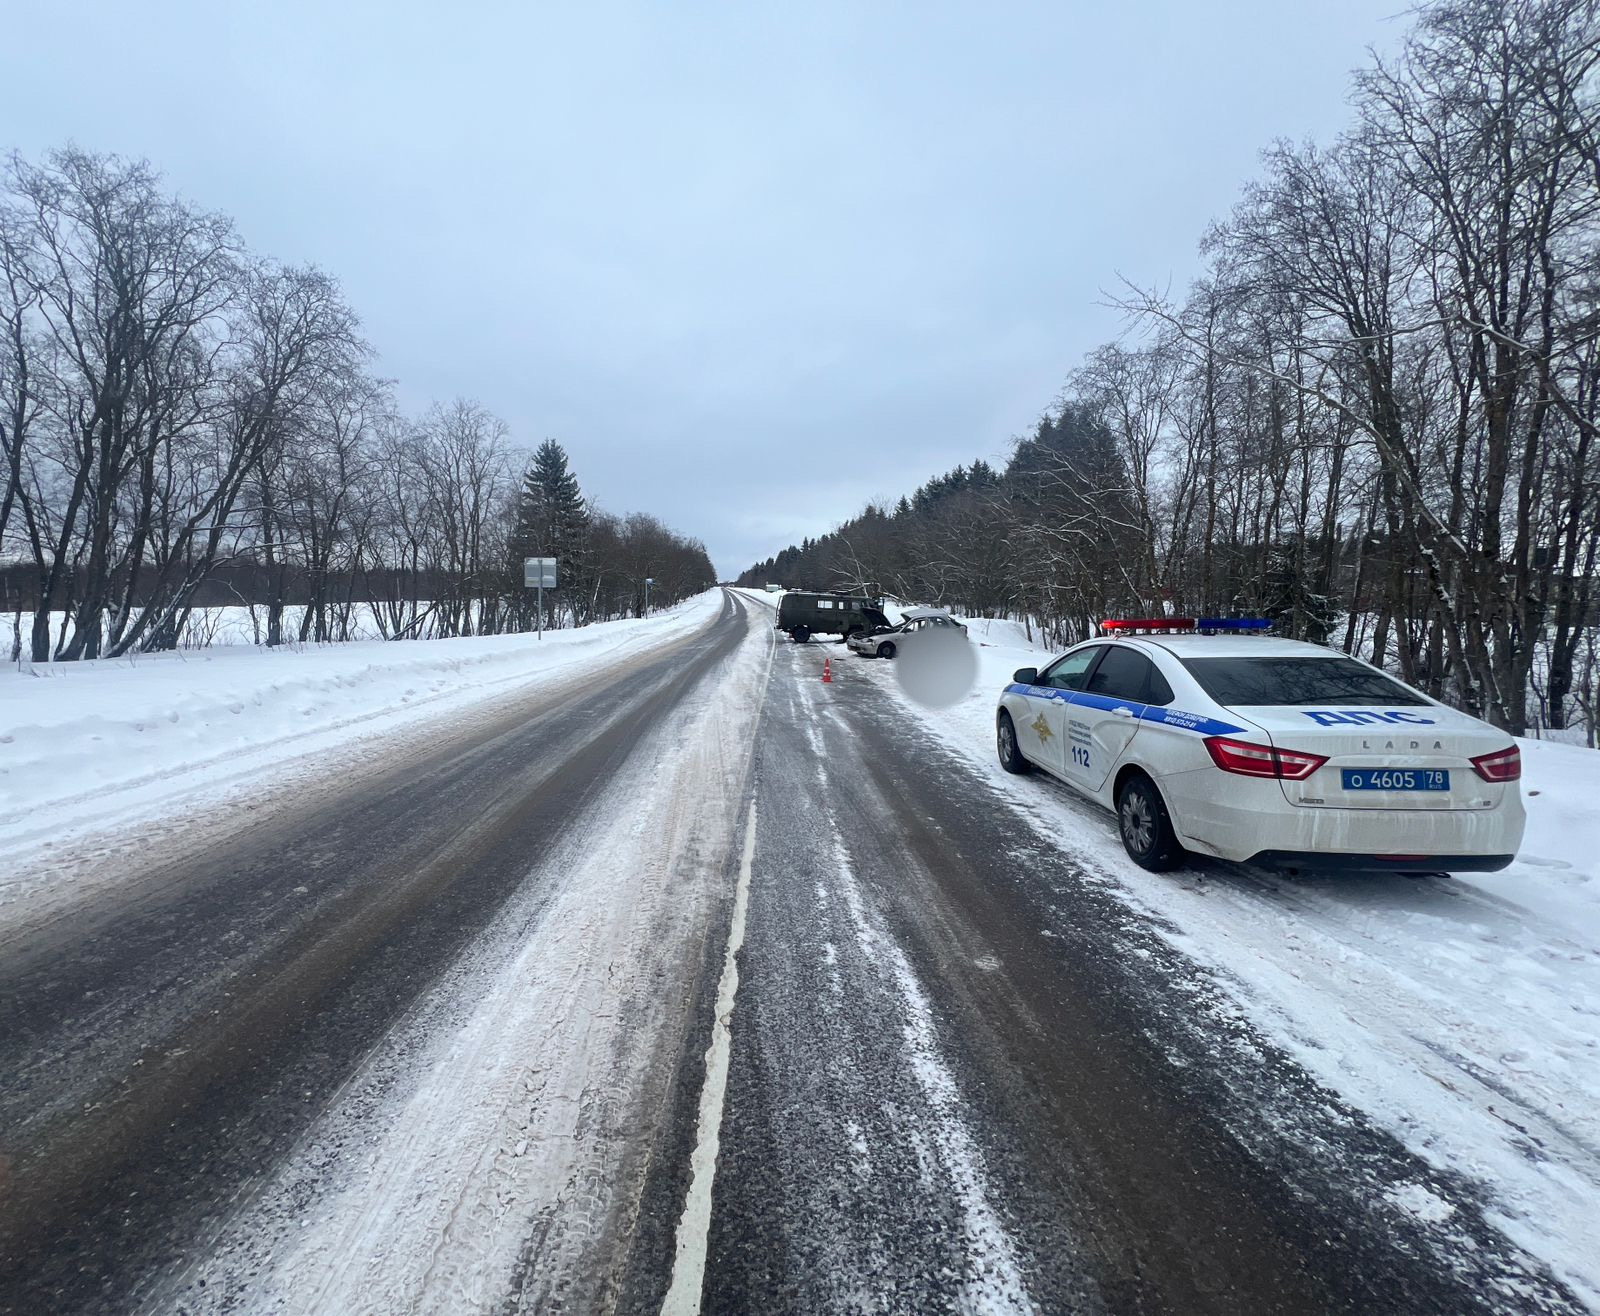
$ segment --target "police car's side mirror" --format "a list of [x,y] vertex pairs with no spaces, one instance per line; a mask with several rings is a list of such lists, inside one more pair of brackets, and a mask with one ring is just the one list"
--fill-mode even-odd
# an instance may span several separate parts
[[1013,682],[1018,684],[1033,685],[1037,682],[1038,671],[1037,667],[1025,667],[1016,670],[1013,675]]

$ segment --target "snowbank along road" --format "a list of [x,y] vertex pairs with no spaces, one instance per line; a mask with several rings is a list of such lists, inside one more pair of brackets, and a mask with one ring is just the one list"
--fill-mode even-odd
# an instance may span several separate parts
[[[0,1310],[35,1311],[1575,1311],[1593,1297],[1491,1223],[1479,1183],[1419,1158],[1250,1023],[1219,976],[1185,955],[1165,929],[962,752],[837,646],[775,644],[765,603],[729,593],[650,651],[595,652],[586,667],[361,741],[331,780],[307,769],[252,810],[70,839],[40,868],[78,882],[28,881],[0,919]],[[825,655],[843,679],[820,683]]]

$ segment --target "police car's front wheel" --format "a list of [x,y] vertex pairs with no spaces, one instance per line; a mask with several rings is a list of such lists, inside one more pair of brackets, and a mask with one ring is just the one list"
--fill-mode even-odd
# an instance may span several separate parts
[[1002,767],[1006,772],[1021,775],[1033,772],[1033,764],[1021,755],[1014,725],[1008,712],[1001,712],[997,720],[997,752]]
[[1169,871],[1183,863],[1184,852],[1177,839],[1166,808],[1153,782],[1140,773],[1129,777],[1120,790],[1117,801],[1119,828],[1126,851],[1136,864],[1150,871]]

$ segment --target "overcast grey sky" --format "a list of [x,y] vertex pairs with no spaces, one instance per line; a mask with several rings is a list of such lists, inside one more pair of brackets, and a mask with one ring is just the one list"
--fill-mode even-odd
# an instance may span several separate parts
[[1205,223],[1226,212],[1271,137],[1329,137],[1347,122],[1347,72],[1403,35],[1405,0],[1136,0],[1123,4],[830,4],[216,3],[40,1],[8,7],[0,53],[0,144],[33,155],[64,142],[151,159],[186,198],[233,214],[251,247],[289,261],[313,261],[339,277],[409,410],[455,395],[475,396],[508,421],[522,445],[559,438],[587,491],[611,511],[645,510],[704,540],[725,575],[956,464],[1002,457],[1056,395],[1068,370],[1120,326],[1096,301],[1119,270],[1146,282],[1188,281]]

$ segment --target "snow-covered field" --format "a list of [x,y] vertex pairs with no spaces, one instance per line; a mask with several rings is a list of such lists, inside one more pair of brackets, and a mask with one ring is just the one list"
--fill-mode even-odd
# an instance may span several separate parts
[[[164,813],[256,798],[260,791],[335,768],[338,756],[377,753],[380,738],[422,721],[449,720],[488,700],[524,692],[532,684],[581,680],[595,667],[673,640],[709,623],[722,605],[715,589],[655,616],[544,634],[396,642],[371,641],[264,649],[245,644],[0,672],[0,848],[24,857],[85,832],[115,832]],[[20,862],[0,877],[0,920],[13,901],[62,876],[48,865]],[[93,868],[74,871],[74,882],[94,880]]]
[[[190,652],[216,646],[257,645],[264,643],[267,627],[267,608],[250,604],[194,608],[178,640],[177,649]],[[356,640],[379,640],[385,637],[375,618],[373,604],[354,604],[351,619],[352,638]],[[21,613],[0,621],[0,641],[7,649],[15,642],[19,648],[26,648],[29,617]],[[302,605],[289,605],[284,608],[282,628],[288,644],[297,647],[300,642],[296,639],[305,610]],[[51,614],[49,632],[52,645],[60,640],[67,614],[58,611]]]
[[[1185,953],[1209,968],[1251,1020],[1328,1088],[1364,1111],[1428,1162],[1484,1184],[1488,1218],[1600,1308],[1600,931],[1600,753],[1568,745],[1522,740],[1528,830],[1516,863],[1502,873],[1419,880],[1391,876],[1283,878],[1210,862],[1172,875],[1147,874],[1125,859],[1111,815],[1077,798],[1059,784],[1004,775],[992,747],[995,699],[1015,669],[1040,660],[1016,622],[968,621],[979,654],[979,678],[969,697],[944,711],[906,705],[1015,804],[1027,826],[1081,860]],[[835,658],[838,680],[871,680],[902,699],[891,663]],[[1399,1203],[1425,1215],[1453,1209],[1418,1186],[1419,1200]]]

